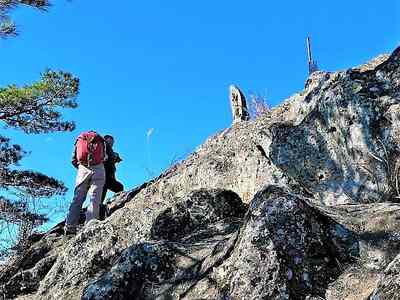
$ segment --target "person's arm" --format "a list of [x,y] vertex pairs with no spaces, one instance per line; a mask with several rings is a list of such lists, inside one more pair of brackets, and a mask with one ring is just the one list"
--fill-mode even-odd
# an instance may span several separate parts
[[114,152],[114,162],[117,163],[121,162],[122,160],[118,153]]

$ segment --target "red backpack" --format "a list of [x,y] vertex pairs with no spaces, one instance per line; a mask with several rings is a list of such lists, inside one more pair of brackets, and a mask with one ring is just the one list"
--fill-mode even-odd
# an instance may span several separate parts
[[75,145],[76,149],[76,158],[78,162],[86,166],[90,166],[97,165],[103,163],[105,156],[105,142],[103,138],[99,134],[94,131],[87,131],[89,132],[84,132],[80,134],[76,141]]

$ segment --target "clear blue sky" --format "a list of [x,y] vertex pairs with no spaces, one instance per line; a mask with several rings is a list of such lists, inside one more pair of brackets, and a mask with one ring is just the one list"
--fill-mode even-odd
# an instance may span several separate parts
[[[63,180],[71,190],[65,200],[69,204],[74,182],[75,171],[70,164],[70,154],[75,138],[80,131],[94,129],[104,134],[113,134],[116,138],[116,149],[124,159],[116,174],[127,187],[134,187],[150,177],[149,170],[155,174],[166,168],[172,160],[190,153],[209,136],[231,125],[231,114],[228,99],[228,86],[233,83],[239,85],[245,93],[254,92],[265,94],[270,104],[276,105],[292,94],[302,89],[307,75],[305,39],[308,34],[312,35],[315,57],[321,69],[332,71],[347,68],[364,62],[384,52],[391,52],[400,42],[400,3],[394,0],[360,1],[221,1],[89,1],[75,0],[71,2],[57,0],[47,14],[30,9],[19,9],[12,14],[19,26],[21,35],[14,39],[0,41],[0,86],[12,83],[23,84],[35,81],[46,67],[68,71],[79,77],[81,81],[78,109],[65,112],[67,117],[76,121],[78,126],[74,133],[31,136],[26,136],[17,132],[0,131],[33,152],[23,162],[22,167],[38,170]],[[146,131],[154,127],[149,149],[146,139]]]

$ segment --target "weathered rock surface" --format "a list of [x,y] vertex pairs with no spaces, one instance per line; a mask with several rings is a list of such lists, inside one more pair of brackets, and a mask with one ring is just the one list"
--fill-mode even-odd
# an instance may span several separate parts
[[248,121],[250,118],[249,112],[248,112],[246,100],[244,95],[239,88],[233,85],[232,84],[229,88],[231,106],[233,118],[233,124],[235,124],[242,121]]
[[398,48],[386,61],[378,60],[366,67],[335,73],[316,72],[310,77],[304,92],[289,99],[289,103],[297,113],[292,120],[286,119],[285,122],[274,124],[272,131],[271,158],[278,167],[300,182],[324,204],[367,203],[392,199],[399,194],[393,178],[397,173],[399,166],[399,116],[400,52]]
[[383,56],[357,68],[335,73],[315,72],[308,80],[304,91],[291,97],[281,105],[254,121],[240,122],[210,138],[190,156],[153,180],[133,190],[117,195],[108,206],[111,215],[103,221],[92,221],[74,237],[62,237],[60,227],[38,237],[27,253],[0,270],[0,294],[7,299],[185,299],[365,299],[375,290],[375,299],[397,299],[397,294],[389,294],[389,287],[397,287],[398,274],[397,259],[392,262],[400,252],[397,230],[400,221],[400,206],[396,203],[400,195],[398,180],[399,167],[400,101],[400,48],[389,56]]
[[383,300],[396,299],[400,299],[399,289],[400,287],[400,280],[399,282],[400,274],[400,254],[396,259],[389,264],[377,286],[373,294],[371,295],[370,300]]
[[159,299],[178,298],[193,286],[198,280],[203,278],[228,255],[232,248],[238,232],[241,221],[246,211],[246,207],[235,193],[221,190],[209,191],[201,190],[192,193],[185,198],[163,212],[157,217],[151,230],[152,237],[159,240],[133,245],[123,251],[119,259],[109,271],[87,287],[84,293],[83,299]]
[[281,188],[274,186],[269,186],[257,194],[251,204],[238,242],[232,255],[226,264],[229,281],[229,296],[234,299],[305,299],[309,296],[324,296],[327,285],[340,275],[340,266],[352,261],[359,255],[358,241],[353,233],[316,210],[306,202],[304,198],[290,193]]

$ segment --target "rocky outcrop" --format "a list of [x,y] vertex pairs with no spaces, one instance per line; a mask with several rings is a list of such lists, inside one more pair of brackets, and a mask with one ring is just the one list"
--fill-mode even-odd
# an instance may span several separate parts
[[374,292],[368,300],[379,300],[400,299],[399,291],[400,265],[400,255],[388,266],[383,275],[383,278],[379,282],[377,287]]
[[303,93],[296,95],[289,100],[291,105],[299,113],[292,119],[285,122],[274,124],[272,130],[271,158],[278,167],[301,183],[312,193],[318,196],[320,202],[330,205],[349,203],[367,203],[393,199],[398,196],[397,182],[393,179],[398,171],[399,145],[398,141],[399,131],[399,75],[400,51],[396,50],[386,61],[378,60],[378,66],[351,70],[345,72],[331,73],[316,72],[310,78]]
[[251,203],[241,235],[234,252],[225,266],[229,266],[229,298],[234,299],[302,299],[315,296],[323,297],[328,284],[341,274],[340,266],[350,262],[359,255],[358,241],[353,233],[316,210],[303,198],[275,186],[270,186],[257,194]]
[[233,117],[233,124],[235,124],[242,121],[248,121],[250,118],[248,111],[247,106],[246,100],[244,95],[239,88],[233,85],[232,84],[229,88],[230,96],[230,100]]
[[[336,73],[314,72],[307,81],[304,91],[291,97],[281,105],[255,120],[240,122],[210,138],[185,160],[175,165],[153,180],[133,190],[116,195],[108,205],[109,216],[103,221],[91,221],[74,237],[63,237],[59,226],[34,240],[29,251],[1,272],[0,289],[6,298],[35,299],[164,299],[353,299],[367,298],[375,289],[375,297],[385,297],[386,285],[396,281],[396,260],[390,264],[400,251],[396,230],[400,218],[398,201],[399,145],[400,48],[391,55],[382,57],[358,68]],[[387,278],[379,283],[381,273]]]
[[[191,223],[182,221],[191,219],[178,213],[169,221],[165,221],[164,215],[160,215],[163,220],[163,227],[156,226],[168,240],[137,245],[126,250],[113,268],[85,290],[83,299],[126,299],[130,297],[140,299],[165,299],[169,297],[176,299],[214,299],[219,297],[229,299],[261,298],[270,299],[289,299],[296,295],[304,295],[299,298],[305,299],[307,295],[323,295],[327,284],[340,274],[339,263],[346,264],[359,255],[358,243],[353,234],[331,219],[314,210],[304,199],[287,193],[281,188],[272,186],[256,195],[245,218],[240,235],[232,220],[220,224],[211,231],[212,220],[216,216],[213,211],[219,207],[231,208],[230,214],[244,210],[212,201],[207,201],[206,193],[202,191],[191,195],[187,201],[177,206],[187,208],[180,211],[187,214],[188,201],[192,202],[192,196],[208,204],[203,213],[211,212],[209,215],[195,214],[196,218],[204,227],[197,233],[195,229],[198,225],[187,231],[177,231],[172,220],[177,217],[182,228]],[[211,248],[209,233],[214,231],[220,237],[225,236],[225,242],[218,238],[218,244]],[[183,256],[190,257],[190,268],[182,267]],[[208,251],[204,251],[204,246],[193,246],[199,242],[206,243]],[[232,229],[221,235],[220,229],[226,230],[229,223]],[[203,290],[208,285],[206,296]],[[145,278],[152,282],[146,284]],[[168,215],[174,208],[167,210]],[[199,253],[203,253],[204,257],[199,257]],[[173,225],[169,230],[167,224]],[[163,233],[168,229],[170,234]],[[215,242],[215,235],[211,241]]]
[[[308,296],[323,295],[328,284],[340,275],[340,266],[350,263],[359,255],[358,243],[354,234],[329,217],[314,209],[307,199],[291,193],[280,187],[270,186],[256,195],[248,210],[237,195],[231,192],[219,190],[209,191],[202,190],[194,192],[160,213],[154,221],[147,242],[133,244],[117,255],[118,259],[111,264],[104,261],[104,251],[98,252],[95,260],[91,264],[91,271],[101,268],[107,271],[91,282],[94,273],[79,274],[79,281],[71,277],[69,266],[77,264],[69,256],[65,257],[62,264],[55,268],[47,275],[48,285],[42,285],[38,295],[41,299],[70,298],[79,298],[82,293],[82,299],[202,299],[244,299],[249,296],[253,298],[280,299],[304,299]],[[69,253],[82,252],[81,245],[74,243]],[[68,274],[69,280],[58,281],[59,277]]]
[[83,299],[165,299],[173,297],[177,299],[191,289],[200,279],[205,278],[212,269],[222,263],[223,259],[229,255],[238,234],[239,226],[246,211],[246,207],[235,193],[221,190],[207,191],[201,190],[192,193],[158,215],[151,230],[152,241],[133,245],[123,251],[118,260],[108,272],[85,288]]
[[30,241],[32,245],[23,255],[13,258],[8,265],[2,268],[0,274],[0,285],[2,296],[6,299],[13,299],[18,295],[29,294],[38,290],[40,282],[46,275],[55,262],[58,256],[59,250],[66,241],[60,234],[56,235],[54,234],[46,235],[32,236]]

